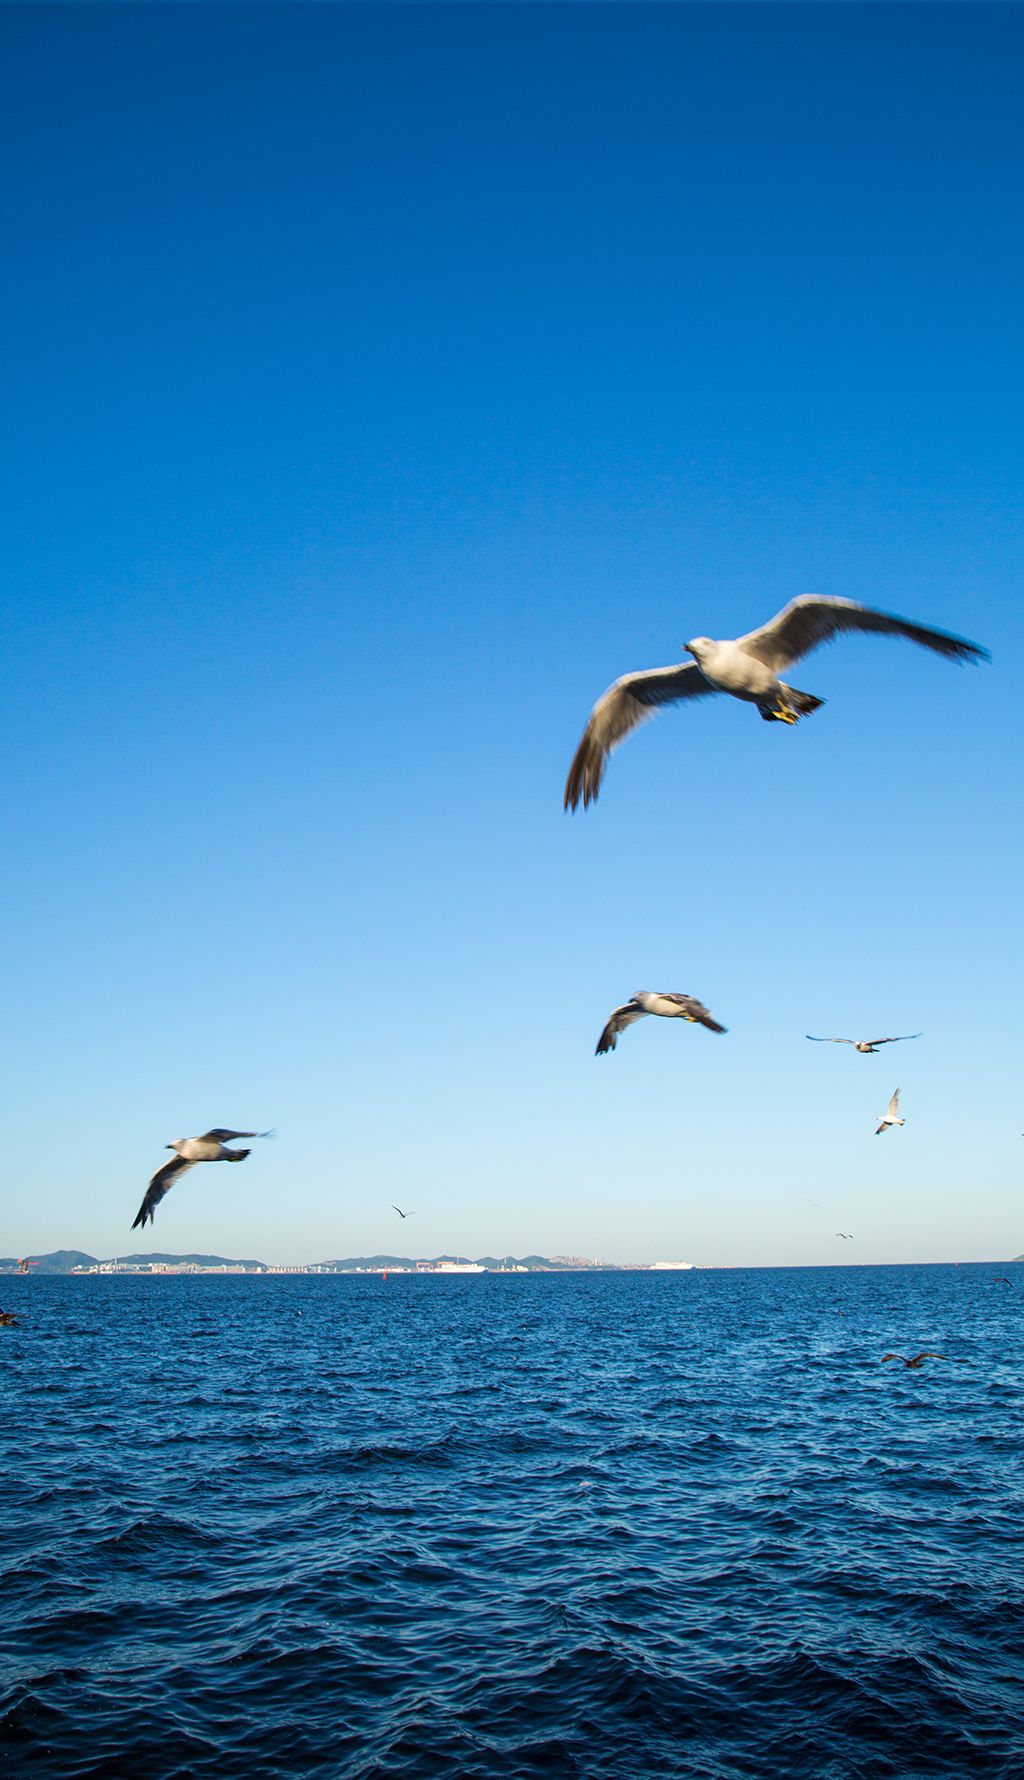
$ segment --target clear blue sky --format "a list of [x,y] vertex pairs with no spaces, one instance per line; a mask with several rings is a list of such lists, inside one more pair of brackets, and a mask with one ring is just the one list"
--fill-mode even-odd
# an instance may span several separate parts
[[[243,1167],[196,1170],[162,1204],[151,1246],[299,1260],[372,1251],[540,1251],[746,1263],[850,1259],[883,1260],[989,1257],[1022,1250],[1020,687],[1022,660],[1022,10],[1012,6],[9,7],[0,19],[5,251],[4,996],[3,1252],[139,1247],[128,1228],[166,1141],[220,1123],[281,1128]],[[736,635],[802,590],[849,596],[966,633],[993,649],[993,666],[959,670],[908,645],[850,639],[812,657],[792,678],[829,702],[793,731],[726,700],[667,712],[616,754],[597,809],[563,815],[563,777],[592,702],[618,672],[673,661],[693,634]],[[730,1036],[646,1020],[601,1061],[591,1054],[605,1016],[638,986],[700,994]],[[866,1059],[802,1036],[918,1031],[922,1040]],[[908,1126],[876,1142],[873,1123],[899,1083]]]

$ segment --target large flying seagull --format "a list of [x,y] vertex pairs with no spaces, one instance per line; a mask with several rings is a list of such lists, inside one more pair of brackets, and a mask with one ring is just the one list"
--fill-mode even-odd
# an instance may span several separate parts
[[151,1178],[143,1202],[131,1228],[144,1227],[147,1221],[153,1222],[156,1207],[177,1179],[197,1163],[218,1161],[241,1162],[251,1153],[248,1149],[233,1151],[224,1146],[229,1140],[249,1137],[270,1138],[273,1131],[257,1132],[215,1128],[199,1137],[177,1140],[166,1147],[177,1152],[175,1158],[158,1169]]
[[713,1019],[710,1013],[699,1000],[681,993],[640,991],[635,993],[629,1002],[615,1009],[600,1035],[595,1054],[601,1055],[615,1049],[618,1034],[637,1020],[647,1015],[682,1018],[691,1023],[699,1023],[711,1031],[721,1034],[727,1030]]
[[574,810],[597,799],[609,753],[660,706],[721,691],[755,705],[763,719],[791,724],[817,709],[823,700],[793,688],[778,676],[811,650],[842,632],[869,632],[901,636],[956,661],[988,658],[987,650],[958,636],[917,624],[846,599],[804,595],[795,599],[765,625],[733,641],[699,637],[684,645],[693,662],[625,674],[597,700],[569,771],[563,805]]

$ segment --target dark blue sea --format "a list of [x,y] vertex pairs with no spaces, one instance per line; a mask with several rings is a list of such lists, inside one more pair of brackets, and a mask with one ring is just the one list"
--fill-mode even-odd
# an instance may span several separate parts
[[[547,1276],[4,1279],[1,1297],[23,1326],[0,1334],[3,1411],[0,1765],[17,1776],[495,1776],[835,1777],[1024,1776],[1024,1596],[1020,1551],[1024,1502],[1023,1269],[1007,1265]],[[878,1363],[886,1349],[948,1353],[917,1372]]]

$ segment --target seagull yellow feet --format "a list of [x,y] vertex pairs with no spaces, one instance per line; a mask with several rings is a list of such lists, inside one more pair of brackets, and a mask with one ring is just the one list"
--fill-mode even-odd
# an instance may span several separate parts
[[798,716],[781,704],[772,714],[775,719],[791,725],[797,724]]

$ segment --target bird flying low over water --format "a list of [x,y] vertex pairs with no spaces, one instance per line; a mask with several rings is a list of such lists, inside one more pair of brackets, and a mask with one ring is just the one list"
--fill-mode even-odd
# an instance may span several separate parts
[[919,1369],[927,1358],[935,1358],[948,1361],[948,1356],[934,1351],[924,1350],[909,1358],[890,1352],[883,1356],[880,1364],[889,1361],[901,1361],[908,1369]]
[[892,1095],[886,1112],[882,1117],[875,1133],[877,1135],[882,1134],[888,1127],[896,1125],[901,1126],[905,1125],[905,1120],[899,1116],[899,1102],[900,1088],[896,1089]]
[[692,662],[626,674],[616,681],[595,704],[567,777],[564,808],[585,807],[597,798],[609,753],[662,705],[722,692],[755,705],[763,719],[792,725],[825,701],[787,685],[778,675],[809,652],[842,632],[866,632],[901,636],[956,661],[986,659],[989,652],[966,639],[891,615],[847,599],[804,594],[792,601],[765,625],[733,641],[698,637],[685,645]]
[[720,1034],[728,1030],[717,1022],[699,1000],[681,993],[639,991],[634,994],[630,1001],[615,1009],[603,1030],[596,1047],[595,1055],[600,1055],[615,1049],[618,1034],[637,1020],[647,1015],[682,1018],[691,1023],[699,1023],[711,1031]]
[[857,1041],[845,1038],[819,1038],[812,1035],[804,1035],[813,1042],[826,1042],[851,1045],[859,1052],[865,1054],[874,1054],[879,1046],[894,1042],[904,1042],[922,1035],[918,1034],[888,1037]]
[[0,1310],[0,1327],[15,1327],[19,1326],[15,1314]]
[[236,1151],[224,1147],[229,1140],[248,1137],[269,1138],[275,1134],[271,1130],[260,1132],[215,1128],[200,1136],[178,1140],[166,1146],[176,1152],[175,1158],[158,1169],[151,1178],[143,1202],[131,1228],[144,1227],[147,1221],[153,1222],[156,1207],[176,1180],[185,1172],[198,1163],[219,1161],[242,1162],[251,1152],[247,1149]]

